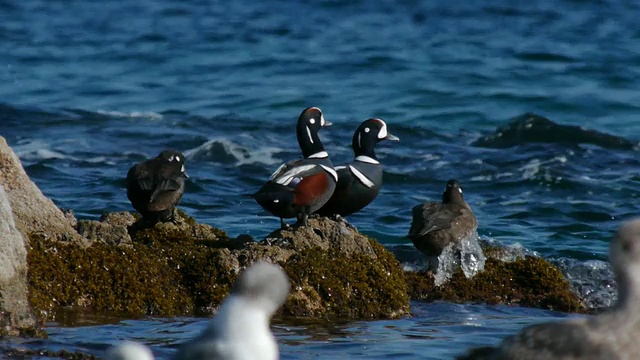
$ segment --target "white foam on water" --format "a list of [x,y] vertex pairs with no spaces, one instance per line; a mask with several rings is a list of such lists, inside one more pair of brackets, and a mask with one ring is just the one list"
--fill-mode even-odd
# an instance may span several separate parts
[[36,161],[40,160],[57,159],[66,159],[71,158],[63,153],[57,151],[51,150],[51,145],[41,140],[32,140],[34,141],[23,142],[16,145],[12,147],[18,157],[23,160]]
[[155,112],[144,112],[138,111],[128,112],[112,111],[99,109],[96,111],[98,114],[105,115],[114,117],[135,118],[143,118],[153,120],[158,120],[163,118],[163,115]]
[[227,162],[233,162],[238,165],[257,163],[272,165],[280,163],[282,161],[274,157],[275,154],[282,151],[280,147],[266,146],[250,150],[242,145],[225,138],[215,138],[207,141],[201,145],[183,152],[185,156],[190,159],[197,158],[203,158],[209,160]]

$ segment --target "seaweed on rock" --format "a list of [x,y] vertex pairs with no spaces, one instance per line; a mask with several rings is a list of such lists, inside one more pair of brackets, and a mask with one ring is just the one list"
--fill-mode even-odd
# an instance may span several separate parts
[[[310,219],[319,233],[305,228],[271,234],[278,245],[232,240],[221,230],[199,223],[180,212],[178,222],[158,224],[151,228],[138,227],[128,212],[103,217],[103,221],[110,222],[110,226],[95,226],[85,224],[94,238],[89,247],[78,244],[57,242],[35,233],[31,234],[28,254],[30,301],[35,310],[49,319],[56,307],[82,307],[131,315],[143,315],[168,316],[182,314],[208,314],[220,304],[241,268],[259,259],[280,263],[292,279],[294,290],[283,310],[285,315],[309,315],[322,317],[373,318],[390,318],[408,314],[409,306],[406,283],[399,263],[391,253],[374,240],[369,239],[340,223],[326,219]],[[97,235],[101,229],[122,233],[118,227],[127,227],[131,241],[101,241]]]
[[585,312],[585,308],[576,294],[571,291],[569,283],[564,277],[559,269],[544,259],[537,257],[527,256],[511,262],[505,262],[492,258],[488,258],[485,265],[485,271],[477,274],[474,278],[467,279],[459,269],[448,282],[440,286],[435,286],[433,276],[430,272],[406,272],[405,276],[410,288],[410,298],[429,301],[441,300],[457,302],[481,302],[491,304],[516,304],[524,306],[548,309],[567,312]]

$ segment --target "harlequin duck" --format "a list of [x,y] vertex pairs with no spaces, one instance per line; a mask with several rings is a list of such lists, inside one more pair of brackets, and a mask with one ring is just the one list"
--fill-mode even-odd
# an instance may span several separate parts
[[328,201],[334,191],[338,177],[318,135],[319,129],[332,124],[325,120],[321,110],[316,107],[310,107],[302,111],[298,119],[296,130],[298,143],[303,155],[303,159],[291,161],[280,166],[272,175],[270,179],[253,197],[263,208],[281,219],[281,227],[287,227],[283,219],[296,217],[299,225],[308,226],[308,215],[314,213]]
[[444,248],[451,243],[457,243],[470,236],[476,231],[478,222],[471,208],[464,200],[462,190],[457,181],[452,179],[447,181],[447,185],[442,197],[442,202],[429,202],[413,207],[412,212],[413,218],[408,237],[413,243],[416,248],[428,256],[439,256]]
[[184,192],[184,180],[189,177],[186,172],[184,163],[185,159],[181,153],[173,150],[164,150],[156,158],[150,159],[135,165],[128,172],[126,180],[127,186],[127,195],[133,206],[143,217],[145,221],[154,223],[160,221],[172,221],[174,208],[180,200]]
[[363,121],[355,131],[352,141],[352,146],[355,156],[352,162],[343,166],[335,167],[338,177],[338,182],[335,190],[330,200],[316,213],[326,216],[336,215],[345,216],[352,214],[362,209],[376,198],[382,185],[383,169],[375,155],[374,149],[377,143],[383,140],[399,141],[397,137],[388,132],[386,123],[382,119],[373,118]]

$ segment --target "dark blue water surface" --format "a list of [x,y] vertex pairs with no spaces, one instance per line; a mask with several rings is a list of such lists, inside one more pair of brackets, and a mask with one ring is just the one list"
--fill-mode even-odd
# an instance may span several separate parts
[[[385,184],[378,199],[348,221],[392,248],[405,244],[413,204],[439,198],[447,178],[458,178],[479,220],[479,235],[506,244],[519,243],[545,257],[583,261],[605,260],[610,236],[621,221],[639,214],[640,180],[638,151],[584,144],[569,135],[563,143],[524,143],[503,150],[473,146],[472,142],[523,113],[533,111],[563,124],[578,125],[636,141],[640,140],[640,43],[639,2],[629,1],[454,1],[189,1],[153,0],[92,2],[88,1],[0,0],[0,132],[19,155],[32,179],[61,207],[72,209],[78,217],[96,219],[104,212],[132,209],[125,195],[123,178],[131,165],[172,147],[186,153],[190,178],[181,207],[199,221],[223,228],[232,236],[246,233],[260,239],[280,224],[244,194],[256,191],[282,161],[300,157],[294,129],[297,116],[306,106],[319,106],[334,125],[320,134],[335,163],[350,161],[352,132],[366,117],[382,117],[400,143],[381,143],[376,151],[385,167]],[[312,358],[448,358],[470,346],[494,343],[528,323],[563,316],[538,310],[464,305],[413,303],[414,316],[403,320],[318,325],[281,323],[275,327],[285,359]],[[86,327],[87,323],[51,323],[50,336],[40,347],[82,349],[99,355],[108,344],[129,336],[153,345],[158,356],[170,355],[175,344],[195,334],[204,324],[201,319],[149,319]]]

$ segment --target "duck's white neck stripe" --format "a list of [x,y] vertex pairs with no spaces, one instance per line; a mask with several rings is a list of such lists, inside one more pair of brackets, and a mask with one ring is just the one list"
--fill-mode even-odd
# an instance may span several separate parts
[[351,171],[361,183],[369,188],[373,188],[375,186],[374,182],[373,182],[362,173],[353,166],[349,164],[349,167]]
[[373,164],[378,164],[380,163],[376,160],[370,157],[363,155],[362,155],[355,157],[355,160],[358,161]]
[[337,183],[338,180],[338,176],[336,172],[333,168],[330,167],[325,165],[321,165],[322,168],[330,174],[331,174]]
[[329,156],[327,152],[325,151],[320,151],[322,152],[315,153],[307,157],[310,158],[327,158]]
[[314,143],[310,129],[307,125],[306,127],[306,131],[308,135],[309,139],[312,144]]

